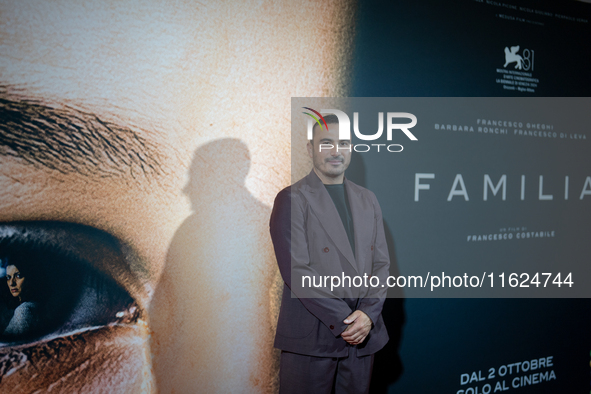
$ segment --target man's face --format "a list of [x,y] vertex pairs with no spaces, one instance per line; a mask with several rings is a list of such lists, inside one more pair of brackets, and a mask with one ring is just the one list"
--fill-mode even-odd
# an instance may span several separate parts
[[[353,12],[351,4],[321,2],[314,13],[288,1],[251,3],[206,1],[167,2],[67,1],[5,1],[0,4],[0,109],[3,119],[0,129],[0,254],[22,252],[5,249],[14,247],[42,251],[48,248],[69,265],[84,264],[81,295],[101,292],[98,277],[105,277],[130,295],[135,305],[119,310],[120,301],[107,305],[80,302],[67,314],[58,330],[46,333],[50,339],[0,347],[0,360],[10,360],[11,376],[3,376],[1,391],[46,390],[51,384],[59,392],[149,392],[160,388],[163,392],[258,391],[271,387],[276,367],[272,345],[275,308],[279,301],[269,293],[276,268],[268,233],[268,211],[276,193],[290,182],[290,167],[278,153],[291,150],[288,135],[267,132],[263,121],[280,113],[289,114],[291,96],[339,96],[347,57]],[[229,153],[222,150],[206,163],[195,157],[200,147],[224,137],[239,139],[250,152]],[[204,188],[191,184],[191,190],[229,197],[223,201],[189,197],[181,191],[193,179],[202,179],[211,173],[211,166],[222,166],[228,174]],[[223,179],[232,179],[233,164],[242,165],[249,156],[250,170],[244,184],[229,189]],[[96,328],[89,316],[99,312],[114,317],[110,323]],[[240,205],[247,197],[263,208],[254,215]],[[242,227],[248,237],[238,238],[228,230]],[[275,127],[279,130],[290,129],[287,115]]]
[[328,129],[315,126],[314,131],[313,144],[308,142],[308,152],[313,161],[314,167],[324,183],[341,183],[343,174],[350,164],[351,156],[351,144],[350,140],[339,140],[339,129],[338,124],[332,123],[328,123]]

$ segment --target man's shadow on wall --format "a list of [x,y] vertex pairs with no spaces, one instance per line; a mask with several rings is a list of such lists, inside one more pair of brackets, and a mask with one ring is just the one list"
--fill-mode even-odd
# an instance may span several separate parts
[[[403,365],[399,353],[400,346],[402,335],[402,329],[405,322],[404,303],[403,294],[399,288],[388,288],[388,297],[385,301],[382,314],[389,336],[389,341],[383,349],[376,353],[374,360],[374,365],[370,389],[370,393],[387,393],[389,385],[393,384],[399,379],[403,372]],[[351,164],[346,173],[346,177],[361,186],[366,187],[366,168],[363,160],[363,156],[359,154],[354,154]],[[395,276],[399,276],[399,270],[396,257],[394,240],[388,224],[384,219],[384,228],[390,259],[390,275]],[[379,200],[382,207],[389,202],[383,200]]]
[[169,247],[165,265],[150,305],[150,327],[153,332],[151,344],[153,365],[158,392],[237,392],[247,382],[260,392],[272,392],[278,365],[277,353],[273,348],[274,331],[280,300],[279,276],[270,240],[268,222],[271,209],[254,198],[244,185],[251,163],[248,147],[238,139],[227,138],[213,141],[202,146],[195,153],[190,167],[189,180],[182,192],[190,199],[193,212],[177,230]]

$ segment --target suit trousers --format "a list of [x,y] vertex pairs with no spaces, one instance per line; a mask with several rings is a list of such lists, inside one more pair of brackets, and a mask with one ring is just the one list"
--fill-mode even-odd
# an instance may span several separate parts
[[345,357],[319,357],[303,355],[282,351],[280,363],[280,394],[305,394],[309,393],[320,394],[361,394],[368,393],[373,365],[374,355],[359,357],[352,355]]

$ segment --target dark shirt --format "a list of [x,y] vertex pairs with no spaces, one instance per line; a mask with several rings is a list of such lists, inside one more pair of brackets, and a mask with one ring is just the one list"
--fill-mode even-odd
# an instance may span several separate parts
[[355,251],[354,230],[352,217],[348,199],[344,184],[326,185],[325,186],[335,205],[341,219],[346,232],[354,255],[355,255]]

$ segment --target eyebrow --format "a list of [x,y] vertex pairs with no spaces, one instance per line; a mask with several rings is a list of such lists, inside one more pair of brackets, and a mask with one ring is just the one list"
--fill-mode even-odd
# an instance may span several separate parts
[[33,100],[7,97],[5,86],[0,86],[0,155],[18,157],[35,166],[40,165],[64,174],[75,173],[94,178],[130,178],[140,181],[140,177],[149,179],[164,172],[159,162],[157,150],[155,146],[135,131],[104,120],[97,115],[70,107],[66,105],[55,108]]

